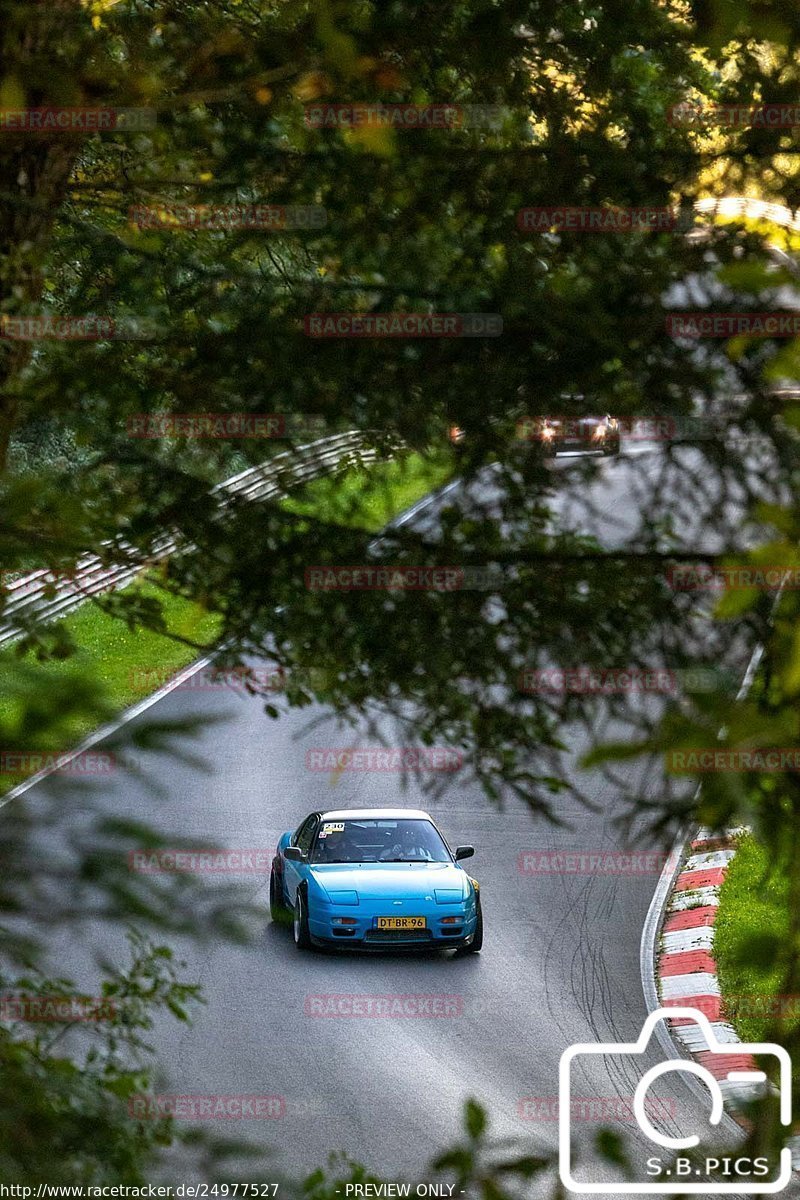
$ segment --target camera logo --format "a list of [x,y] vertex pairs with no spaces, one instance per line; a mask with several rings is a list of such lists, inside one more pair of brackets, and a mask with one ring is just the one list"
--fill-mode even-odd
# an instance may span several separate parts
[[[574,1060],[590,1056],[641,1056],[647,1049],[655,1026],[662,1020],[688,1018],[697,1025],[711,1054],[729,1056],[731,1048],[719,1042],[706,1015],[691,1007],[658,1008],[648,1016],[636,1043],[582,1043],[571,1046],[561,1055],[559,1071],[559,1175],[564,1188],[581,1194],[664,1194],[747,1195],[775,1193],[785,1189],[792,1175],[792,1156],[789,1147],[781,1149],[778,1179],[764,1180],[775,1168],[766,1158],[688,1156],[679,1152],[697,1148],[701,1139],[693,1133],[679,1138],[659,1132],[653,1125],[645,1109],[648,1089],[658,1078],[670,1072],[681,1072],[699,1077],[707,1087],[711,1096],[710,1123],[717,1126],[723,1117],[723,1095],[718,1080],[706,1066],[692,1060],[672,1059],[657,1064],[641,1075],[633,1098],[633,1112],[639,1127],[656,1148],[678,1154],[648,1157],[646,1180],[587,1182],[575,1178],[572,1171],[571,1084]],[[784,1127],[791,1126],[791,1063],[787,1050],[773,1043],[736,1043],[736,1055],[771,1055],[779,1062],[779,1120]],[[729,1070],[723,1075],[730,1083],[765,1086],[768,1076],[761,1070]]]

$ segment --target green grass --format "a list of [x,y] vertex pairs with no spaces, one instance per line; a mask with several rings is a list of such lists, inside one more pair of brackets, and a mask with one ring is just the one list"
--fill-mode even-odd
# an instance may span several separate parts
[[[163,634],[141,628],[131,629],[124,622],[88,601],[62,621],[78,650],[72,657],[41,664],[42,688],[79,670],[102,687],[111,716],[153,692],[173,674],[199,657],[196,649],[175,638],[184,638],[211,651],[221,634],[222,618],[195,602],[168,593],[151,581],[141,580],[123,590],[128,594],[135,592],[144,599],[159,599],[167,632]],[[452,457],[444,453],[432,459],[415,454],[313,481],[282,502],[291,511],[374,531],[452,476],[455,470]],[[0,723],[13,724],[15,715],[12,701],[0,699]],[[93,725],[88,719],[73,726],[75,742],[92,731]],[[16,777],[5,784],[0,779],[0,794],[20,780]]]
[[295,513],[317,515],[329,521],[375,532],[381,529],[389,520],[444,483],[456,473],[453,457],[445,452],[428,458],[413,452],[403,457],[314,480],[283,501],[283,506]]
[[[76,645],[76,652],[68,658],[38,663],[31,654],[24,661],[36,666],[38,687],[44,693],[51,683],[54,694],[78,674],[91,680],[102,693],[102,709],[111,717],[167,682],[171,675],[197,658],[197,649],[170,636],[141,628],[131,629],[119,618],[104,612],[91,602],[86,602],[63,621]],[[167,593],[152,582],[142,580],[125,589],[146,599],[159,598],[167,630],[172,634],[188,639],[211,649],[219,636],[221,619],[198,604]],[[59,748],[60,753],[69,742],[76,743],[96,727],[89,714],[84,718],[76,716],[61,728],[66,740]],[[13,730],[20,718],[18,697],[4,696],[0,698],[0,725]],[[15,775],[0,781],[0,793],[5,792],[23,777]]]
[[714,951],[722,993],[727,1002],[730,1019],[743,1041],[760,1041],[777,1029],[786,1033],[800,1024],[800,1017],[790,1017],[784,1012],[777,1026],[769,1013],[771,997],[777,997],[781,984],[780,973],[775,964],[774,949],[788,937],[790,928],[788,880],[782,872],[772,866],[766,852],[753,836],[748,834],[741,839],[722,886],[715,930]]
[[[66,663],[72,666],[87,668],[95,680],[103,685],[112,707],[121,709],[153,691],[173,673],[198,658],[197,650],[172,637],[141,628],[131,630],[124,622],[89,603],[82,606],[65,619],[69,631],[79,648],[78,653]],[[142,598],[158,598],[166,627],[173,634],[212,649],[221,631],[221,617],[207,610],[199,604],[171,594],[148,581],[131,585]],[[50,669],[58,670],[59,664],[54,662]]]

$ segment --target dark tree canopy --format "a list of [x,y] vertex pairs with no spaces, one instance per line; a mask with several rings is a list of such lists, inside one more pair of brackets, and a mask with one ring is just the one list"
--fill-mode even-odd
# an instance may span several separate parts
[[[161,582],[221,613],[225,662],[264,653],[286,669],[292,703],[324,702],[346,717],[379,707],[425,742],[458,745],[493,800],[512,793],[557,818],[563,721],[595,722],[597,699],[520,693],[522,668],[664,664],[678,671],[707,666],[718,674],[649,715],[620,697],[610,702],[621,744],[596,750],[596,761],[707,743],[713,732],[779,746],[798,734],[797,592],[728,594],[713,621],[701,593],[676,594],[665,574],[674,563],[721,560],[796,563],[798,462],[797,341],[772,337],[690,342],[667,333],[668,310],[783,311],[797,267],[764,248],[777,231],[744,219],[727,225],[696,223],[692,203],[707,195],[750,194],[794,208],[799,204],[796,126],[694,127],[671,118],[673,106],[796,102],[800,16],[795,4],[615,2],[595,6],[519,0],[285,0],[0,0],[0,109],[59,107],[147,110],[144,126],[95,133],[0,128],[0,312],[5,322],[42,315],[110,318],[119,334],[104,340],[0,340],[0,557],[4,571],[69,567],[85,552],[146,555],[165,529],[183,544]],[[402,528],[374,541],[339,514],[298,517],[276,503],[229,505],[221,517],[210,485],[275,449],[259,441],[132,438],[129,423],[142,416],[196,413],[317,416],[329,430],[360,429],[380,450],[400,443],[427,456],[447,453],[447,428],[464,430],[457,469],[474,484],[472,505],[445,510],[437,536]],[[640,505],[617,525],[592,511],[595,462],[556,474],[516,431],[523,418],[591,413],[672,421],[678,431],[655,473],[634,457],[620,464]],[[36,660],[70,653],[69,639],[36,625],[1,665],[15,711],[0,718],[4,746],[52,745],[74,719],[102,719],[104,702],[96,681],[79,676],[43,696]],[[312,338],[305,330],[308,315],[339,313],[497,313],[503,330],[498,337]],[[370,563],[470,567],[496,582],[449,592],[323,592],[305,586],[309,565]],[[800,795],[791,776],[708,780],[699,811],[711,825],[760,812],[766,836],[784,853]],[[569,206],[675,209],[675,229],[640,234],[519,230],[519,209]],[[455,105],[465,121],[441,128],[314,127],[307,105]],[[299,229],[186,229],[173,214],[185,206],[312,206],[326,218]],[[759,639],[767,645],[758,688],[740,702],[728,676]],[[26,870],[3,870],[3,904],[37,913]],[[689,810],[685,778],[676,778],[651,818],[657,826]],[[123,594],[107,601],[121,619],[158,625],[158,609]],[[26,831],[0,821],[0,862],[18,853]],[[161,212],[162,227],[136,226],[135,207]],[[139,895],[135,909],[158,926],[166,914]],[[113,920],[133,900],[109,882]]]

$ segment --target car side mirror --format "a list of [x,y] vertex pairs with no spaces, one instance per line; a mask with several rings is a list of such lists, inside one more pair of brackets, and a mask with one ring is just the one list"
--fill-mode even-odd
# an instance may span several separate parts
[[284,858],[289,861],[301,863],[307,861],[307,856],[298,846],[287,846],[283,852]]
[[465,845],[456,848],[454,857],[456,861],[474,856],[475,850],[473,846]]

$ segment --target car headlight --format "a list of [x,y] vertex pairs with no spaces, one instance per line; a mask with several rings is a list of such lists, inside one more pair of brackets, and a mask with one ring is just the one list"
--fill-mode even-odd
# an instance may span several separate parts
[[337,891],[328,891],[327,893],[332,904],[339,905],[359,905],[359,899],[356,891],[352,890],[339,890]]
[[541,437],[545,440],[551,440],[555,435],[555,431],[550,425],[546,425],[542,427],[541,433]]
[[606,437],[607,430],[605,425],[599,425],[595,427],[593,434],[593,438],[596,440],[601,440]]
[[464,898],[460,889],[434,889],[434,893],[437,904],[449,904],[460,903]]

